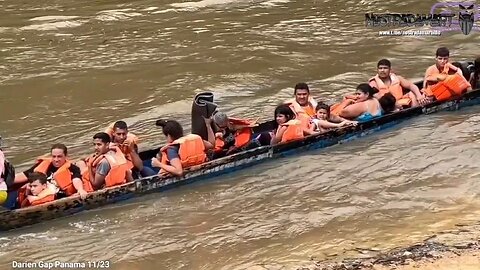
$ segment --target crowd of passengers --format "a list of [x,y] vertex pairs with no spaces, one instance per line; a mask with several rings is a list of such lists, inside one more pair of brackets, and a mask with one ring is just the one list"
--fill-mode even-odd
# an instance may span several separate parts
[[93,135],[94,153],[76,162],[69,160],[67,147],[63,144],[54,144],[51,148],[50,155],[38,158],[29,169],[15,174],[13,166],[8,162],[0,148],[0,204],[9,209],[37,205],[70,196],[78,196],[83,200],[92,192],[105,188],[121,185],[141,177],[146,177],[158,174],[182,176],[185,168],[201,164],[209,160],[215,159],[260,146],[279,144],[301,139],[309,135],[326,132],[331,129],[347,126],[370,120],[395,111],[427,104],[436,100],[446,100],[477,88],[479,79],[480,58],[475,59],[471,74],[464,76],[459,64],[449,62],[449,49],[442,47],[436,50],[435,63],[426,70],[422,89],[399,75],[392,72],[390,61],[384,58],[377,63],[377,74],[364,83],[357,85],[355,93],[344,96],[341,102],[330,106],[322,102],[318,102],[310,96],[310,89],[306,83],[295,84],[293,98],[277,106],[274,113],[276,127],[273,131],[254,134],[252,128],[258,124],[254,121],[232,118],[222,112],[217,112],[210,118],[204,118],[207,134],[204,139],[200,135],[192,134],[184,135],[182,126],[175,120],[157,121],[157,125],[162,127],[167,143],[151,161],[142,161],[138,153],[138,137],[128,131],[128,125],[123,121],[117,121],[103,132]]

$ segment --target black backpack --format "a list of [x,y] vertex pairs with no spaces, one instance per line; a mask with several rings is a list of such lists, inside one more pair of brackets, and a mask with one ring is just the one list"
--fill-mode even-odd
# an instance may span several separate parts
[[5,181],[7,185],[8,188],[12,187],[14,183],[15,175],[15,169],[13,165],[9,162],[6,160],[5,159],[4,166],[4,172],[1,176]]

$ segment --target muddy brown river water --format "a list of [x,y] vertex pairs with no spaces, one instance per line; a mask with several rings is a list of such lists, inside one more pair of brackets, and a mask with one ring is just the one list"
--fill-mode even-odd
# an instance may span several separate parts
[[[478,55],[479,35],[453,32],[437,37],[378,37],[378,30],[365,28],[364,12],[428,12],[434,1],[376,1],[206,0],[193,2],[144,0],[140,1],[15,1],[0,1],[0,125],[6,153],[19,169],[25,169],[36,156],[45,154],[53,142],[66,142],[74,159],[91,152],[91,136],[113,121],[124,118],[141,140],[140,149],[156,147],[163,142],[161,131],[153,125],[158,118],[173,118],[188,126],[193,95],[203,91],[214,91],[219,106],[233,115],[270,120],[277,103],[291,96],[295,82],[306,81],[311,86],[313,95],[330,102],[375,74],[376,62],[382,58],[391,59],[396,72],[408,78],[419,78],[432,62],[437,46],[449,46],[454,60],[471,60]],[[114,269],[245,269],[257,265],[289,269],[315,258],[355,255],[359,248],[384,249],[418,240],[431,233],[478,217],[480,185],[480,106],[463,110],[418,117],[390,129],[349,143],[276,160],[228,175],[30,227],[0,234],[0,269],[10,269],[13,261],[76,261],[109,260]]]

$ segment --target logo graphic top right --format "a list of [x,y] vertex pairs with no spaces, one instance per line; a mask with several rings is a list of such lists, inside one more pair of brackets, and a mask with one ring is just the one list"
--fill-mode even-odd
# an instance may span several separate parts
[[[474,25],[476,20],[480,20],[480,12],[478,12],[478,7],[475,3],[459,2],[447,2],[443,3],[437,3],[433,5],[430,11],[431,14],[454,14],[458,12],[458,19],[452,17],[451,25],[448,27],[441,27],[440,31],[456,31],[461,30],[464,35],[468,35],[473,30],[480,31],[480,27]],[[437,11],[441,10],[441,12]]]

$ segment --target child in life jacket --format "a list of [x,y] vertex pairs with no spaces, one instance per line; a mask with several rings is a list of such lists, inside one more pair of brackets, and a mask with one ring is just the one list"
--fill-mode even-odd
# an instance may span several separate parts
[[357,123],[358,122],[354,121],[345,120],[339,123],[336,123],[330,122],[330,106],[320,101],[316,107],[316,117],[311,120],[311,123],[313,127],[313,130],[319,132],[324,132],[330,129],[353,125],[356,125]]
[[46,175],[38,172],[33,173],[29,174],[28,179],[29,183],[27,187],[26,196],[25,198],[19,198],[21,207],[25,207],[33,205],[37,205],[41,204],[55,200],[55,195],[58,190],[54,185],[48,182]]
[[276,126],[275,130],[271,134],[271,139],[270,144],[275,145],[282,142],[286,142],[301,139],[308,135],[317,133],[310,129],[306,129],[302,124],[300,120],[295,119],[295,114],[288,104],[282,104],[277,106],[274,113],[276,122]]

